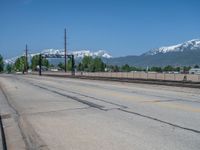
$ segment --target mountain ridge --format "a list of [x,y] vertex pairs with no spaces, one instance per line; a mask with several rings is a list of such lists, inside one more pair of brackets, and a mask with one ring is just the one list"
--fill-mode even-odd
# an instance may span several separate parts
[[[103,58],[104,62],[109,64],[112,65],[122,65],[126,64],[140,67],[153,66],[164,66],[168,65],[179,66],[186,66],[200,64],[200,39],[193,39],[176,45],[166,46],[161,47],[150,50],[138,56],[134,55],[132,55],[121,57],[116,57],[114,58],[108,53],[104,50],[95,51],[85,50],[75,51],[69,52],[75,56],[76,60],[80,62],[80,61],[84,56],[99,57]],[[47,56],[54,58],[60,58],[64,57],[64,50],[62,49],[45,49],[40,52],[44,55]],[[5,63],[12,63],[19,57],[13,57],[15,58],[5,60]],[[31,57],[40,53],[33,53],[35,54],[30,54],[30,58]]]
[[[85,56],[98,57],[105,58],[109,59],[107,58],[112,58],[112,57],[109,53],[104,50],[93,51],[87,50],[82,50],[78,51],[72,51],[67,54],[73,54],[76,60],[77,59],[81,59]],[[36,53],[28,54],[29,59],[36,55],[42,54],[42,55],[46,57],[57,58],[63,58],[64,56],[64,50],[62,49],[45,49],[40,52],[41,53]],[[4,62],[6,64],[11,64],[15,62],[17,58],[21,57],[22,55],[21,56],[17,56],[9,59],[5,59]]]
[[112,58],[106,61],[111,65],[122,65],[126,64],[141,67],[152,66],[156,66],[160,67],[168,65],[177,66],[192,66],[198,64],[200,64],[200,39],[192,39],[194,40],[187,41],[183,43],[175,45],[169,46],[165,46],[158,48],[150,50],[138,56],[132,55],[121,57],[116,58]]
[[153,49],[149,51],[142,54],[143,55],[154,55],[159,53],[163,53],[164,55],[164,53],[173,52],[182,52],[188,50],[200,50],[200,39],[194,39],[187,41],[183,43],[169,46],[164,46],[159,48]]

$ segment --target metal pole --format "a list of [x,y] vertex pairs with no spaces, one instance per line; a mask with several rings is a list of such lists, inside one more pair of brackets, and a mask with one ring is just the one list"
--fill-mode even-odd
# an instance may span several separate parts
[[72,58],[71,62],[72,60],[72,74],[74,77],[75,73],[75,66],[74,55],[71,55],[71,60]]
[[67,71],[66,69],[66,65],[67,61],[66,63],[67,59],[67,48],[66,35],[66,29],[65,27],[64,34],[64,51],[65,65],[65,73]]
[[26,55],[25,60],[26,58],[25,63],[25,70],[28,74],[28,48],[26,43],[26,50],[25,51]]
[[39,58],[39,73],[40,77],[41,75],[42,70],[41,72],[42,69],[42,57],[40,53]]

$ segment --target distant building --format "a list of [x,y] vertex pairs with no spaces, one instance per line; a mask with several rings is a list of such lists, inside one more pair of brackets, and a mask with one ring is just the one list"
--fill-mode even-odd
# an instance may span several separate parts
[[193,68],[189,70],[189,74],[200,74],[200,68]]

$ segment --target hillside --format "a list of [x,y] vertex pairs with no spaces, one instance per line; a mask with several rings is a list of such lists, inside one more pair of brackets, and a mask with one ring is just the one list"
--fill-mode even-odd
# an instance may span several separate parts
[[191,40],[183,43],[181,44],[170,46],[167,47],[167,46],[156,49],[151,50],[139,56],[128,56],[115,58],[107,59],[108,64],[117,65],[121,65],[126,64],[143,67],[150,66],[164,66],[168,65],[177,66],[192,66],[198,64],[200,64],[200,40],[196,39],[195,40]]

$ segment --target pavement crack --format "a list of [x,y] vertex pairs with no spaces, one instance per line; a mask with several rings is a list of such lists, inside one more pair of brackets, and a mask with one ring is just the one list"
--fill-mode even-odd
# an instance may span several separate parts
[[[2,85],[0,83],[0,89],[2,92],[5,98],[8,105],[14,112],[12,113],[13,117],[13,118],[16,122],[17,126],[19,129],[19,131],[23,139],[23,141],[25,145],[25,149],[35,149],[37,148],[32,148],[32,146],[38,145],[36,146],[40,147],[40,145],[46,145],[45,143],[39,136],[35,131],[33,132],[31,134],[31,136],[28,136],[29,133],[30,135],[30,133],[29,130],[30,130],[33,131],[34,130],[33,128],[30,124],[28,125],[25,126],[29,128],[30,129],[26,130],[23,125],[25,124],[22,120],[24,119],[20,113],[19,113],[17,109],[16,104],[10,103],[14,101],[7,95],[8,91],[4,89]],[[48,150],[48,147],[44,147],[41,149]],[[37,140],[37,141],[35,140],[36,138]],[[28,124],[28,122],[26,123]]]
[[149,116],[141,114],[136,112],[130,111],[124,109],[118,108],[118,110],[131,114],[133,114],[144,118],[148,118],[148,119],[156,121],[162,123],[172,126],[178,128],[189,131],[191,132],[200,134],[200,131],[195,129],[185,127],[175,124],[165,121],[159,119]]
[[69,92],[82,96],[89,98],[90,98],[103,102],[117,106],[124,108],[129,108],[126,106],[122,105],[111,102],[101,99],[91,96],[87,96],[87,95],[75,92],[71,91],[69,91]]
[[[126,109],[124,108],[129,108],[126,106],[114,103],[113,102],[107,101],[103,99],[98,98],[91,96],[86,95],[81,93],[76,92],[67,90],[60,88],[56,88],[58,87],[51,86],[52,88],[60,90],[64,90],[71,93],[79,95],[84,97],[93,99],[97,101],[104,102],[108,104],[110,104]],[[30,82],[30,84],[37,86],[39,85],[34,84]],[[42,84],[43,86],[47,86],[48,85]]]
[[61,93],[57,91],[49,89],[49,88],[44,87],[34,84],[33,85],[40,88],[51,92],[57,94],[71,99],[86,105],[91,107],[96,108],[100,110],[104,110],[103,107],[105,107],[100,105],[84,100],[80,99],[76,97]]
[[19,129],[19,131],[23,139],[24,144],[25,144],[26,149],[29,147],[25,136],[24,137],[23,131],[20,125],[19,119],[20,115],[18,111],[17,110],[14,105],[12,105],[8,96],[6,93],[6,91],[2,86],[0,83],[0,89],[2,92],[8,105],[12,110],[13,112],[14,110],[13,114],[12,112],[13,118],[16,122],[17,126]]
[[77,108],[63,109],[57,110],[47,111],[41,112],[27,113],[23,113],[19,115],[34,115],[41,114],[52,113],[56,112],[69,111],[78,110],[82,110],[92,108],[90,107],[80,107],[82,108]]
[[172,101],[177,102],[175,101],[180,102],[195,103],[200,103],[200,101],[198,100],[191,100],[180,98],[176,98],[172,97],[174,98],[168,96],[162,95],[158,95],[151,93],[144,92],[132,91],[131,93],[137,94],[142,95],[140,94],[147,96],[151,96],[163,99],[167,99],[162,101]]
[[[104,102],[108,104],[114,105],[120,107],[120,108],[124,108],[125,109],[129,107],[123,105],[111,102],[103,99],[97,98],[93,96],[89,96],[81,93],[68,90],[60,88],[55,87],[51,85],[51,89],[52,88],[60,90],[64,90],[71,93],[79,95],[84,97],[93,99],[97,101]],[[26,80],[26,82],[27,82],[32,85],[37,86],[39,85],[36,84]],[[40,83],[40,85],[46,86],[50,86],[45,84]]]

